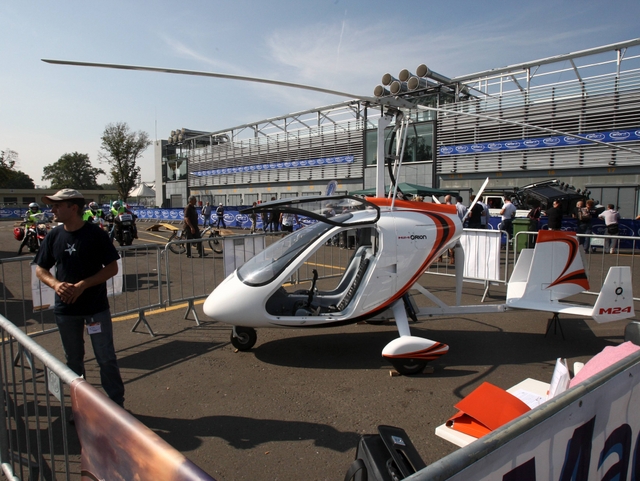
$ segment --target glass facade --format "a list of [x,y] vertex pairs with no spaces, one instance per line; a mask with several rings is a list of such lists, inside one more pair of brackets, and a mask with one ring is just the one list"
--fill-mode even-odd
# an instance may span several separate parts
[[[407,135],[407,139],[403,157],[403,163],[433,161],[433,135],[434,127],[433,122],[421,122],[419,123],[410,123]],[[376,165],[377,161],[377,132],[374,128],[366,131],[366,166]],[[395,155],[396,141],[397,141],[393,125],[385,130],[385,152]]]

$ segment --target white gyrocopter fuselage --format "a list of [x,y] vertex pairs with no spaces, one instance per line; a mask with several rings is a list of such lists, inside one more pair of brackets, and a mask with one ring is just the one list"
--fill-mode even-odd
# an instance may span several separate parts
[[[363,199],[347,196],[285,199],[260,205],[256,211],[289,212],[318,221],[282,238],[248,261],[220,284],[207,299],[204,306],[204,313],[213,319],[235,326],[232,341],[238,349],[247,350],[255,344],[257,327],[332,327],[366,320],[391,308],[401,337],[389,344],[383,353],[402,372],[422,371],[427,361],[437,358],[449,350],[446,345],[410,335],[403,297],[435,259],[455,243],[463,231],[455,206],[376,198]],[[318,289],[316,270],[309,290],[288,290],[290,278],[317,252],[338,239],[352,242],[353,254],[339,281],[328,290]]]

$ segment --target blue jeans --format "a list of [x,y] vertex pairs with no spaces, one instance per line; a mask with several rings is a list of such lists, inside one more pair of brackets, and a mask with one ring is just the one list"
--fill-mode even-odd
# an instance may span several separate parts
[[55,315],[68,367],[79,375],[85,375],[84,364],[84,341],[85,323],[100,323],[101,332],[90,334],[90,338],[95,356],[100,368],[101,385],[111,400],[120,405],[124,404],[124,387],[117,362],[113,339],[112,323],[109,309],[96,314],[83,316],[79,315]]

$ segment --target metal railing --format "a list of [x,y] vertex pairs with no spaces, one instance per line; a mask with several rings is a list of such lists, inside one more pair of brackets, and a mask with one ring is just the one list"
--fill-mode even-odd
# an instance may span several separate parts
[[3,473],[8,479],[15,480],[71,479],[71,474],[80,471],[79,462],[71,460],[67,427],[67,405],[63,385],[68,385],[79,376],[38,344],[18,327],[0,315],[0,327],[2,342],[0,348],[0,379],[2,386],[0,393],[0,458]]

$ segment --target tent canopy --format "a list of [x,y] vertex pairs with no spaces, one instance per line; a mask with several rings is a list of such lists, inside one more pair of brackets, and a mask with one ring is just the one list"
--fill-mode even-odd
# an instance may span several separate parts
[[142,183],[137,186],[129,193],[129,197],[155,197],[156,193],[153,189],[149,187],[146,184]]
[[[399,185],[399,190],[406,194],[425,196],[429,196],[433,195],[437,197],[447,195],[458,195],[458,192],[454,192],[413,184],[401,182]],[[350,191],[349,194],[356,195],[375,195],[377,189],[373,188],[365,189],[353,191]],[[385,188],[385,193],[389,194],[389,187],[388,184]]]

